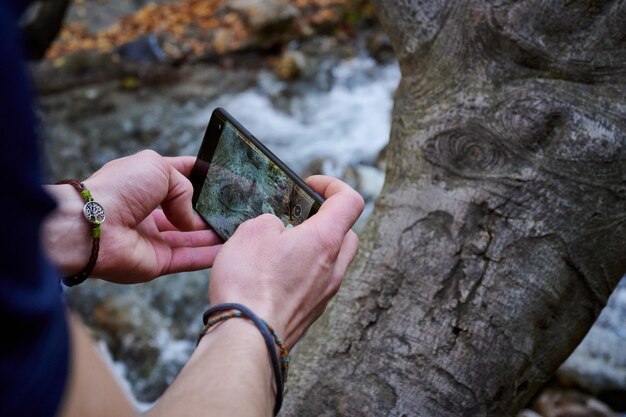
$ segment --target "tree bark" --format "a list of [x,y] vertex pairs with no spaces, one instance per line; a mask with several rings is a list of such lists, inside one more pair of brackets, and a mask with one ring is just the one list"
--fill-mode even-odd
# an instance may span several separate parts
[[312,329],[295,357],[283,416],[509,416],[519,410],[577,346],[600,312],[626,268],[626,23],[626,2],[590,0],[477,0],[375,1],[378,13],[400,61],[402,78],[396,94],[388,155],[386,184],[362,237],[362,247],[343,287],[322,321]]

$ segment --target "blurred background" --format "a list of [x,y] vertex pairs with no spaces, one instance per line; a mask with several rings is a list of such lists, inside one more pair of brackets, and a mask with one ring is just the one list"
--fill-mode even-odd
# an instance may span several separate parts
[[[393,96],[401,75],[389,41],[377,23],[373,7],[364,0],[71,0],[45,0],[35,3],[23,17],[23,26],[31,60],[32,75],[37,93],[48,179],[85,178],[109,160],[148,148],[165,155],[196,155],[212,109],[223,106],[301,176],[322,173],[337,176],[354,186],[364,197],[368,206],[356,229],[363,225],[384,182],[385,146],[388,140]],[[172,275],[144,285],[118,286],[93,279],[66,292],[69,304],[82,315],[118,374],[143,409],[150,406],[171,382],[192,351],[207,301],[208,271]],[[587,338],[549,385],[532,401],[523,416],[616,416],[626,411],[626,284],[624,280]]]

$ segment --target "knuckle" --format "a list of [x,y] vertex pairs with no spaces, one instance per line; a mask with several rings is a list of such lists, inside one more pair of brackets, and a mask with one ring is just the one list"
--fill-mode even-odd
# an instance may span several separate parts
[[260,215],[256,218],[256,219],[267,224],[274,224],[278,222],[282,224],[282,222],[275,215],[268,213],[264,213]]
[[157,152],[148,148],[137,153],[136,155],[141,158],[152,159],[161,158],[161,155]]
[[285,228],[281,220],[276,216],[272,214],[268,213],[264,213],[259,216],[255,219],[258,227],[266,229],[277,229],[281,230]]
[[146,149],[139,152],[134,156],[142,161],[155,167],[161,172],[163,176],[170,177],[170,169],[173,169],[160,154],[155,151],[150,149]]
[[277,217],[269,213],[265,213],[255,218],[250,219],[242,223],[238,228],[241,232],[246,233],[256,233],[262,230],[269,229],[276,227],[279,225],[282,226],[282,222]]
[[177,191],[182,195],[191,197],[193,194],[193,187],[191,183],[184,175],[177,171],[174,167],[170,166],[171,173],[173,174],[174,182],[174,186]]
[[256,219],[249,219],[239,225],[236,230],[239,234],[246,233],[247,233],[255,229],[255,223]]

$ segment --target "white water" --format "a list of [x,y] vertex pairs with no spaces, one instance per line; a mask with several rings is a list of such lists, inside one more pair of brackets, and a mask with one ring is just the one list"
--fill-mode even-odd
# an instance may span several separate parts
[[[267,73],[260,73],[257,87],[240,93],[222,96],[215,104],[226,109],[267,146],[281,159],[297,171],[301,170],[312,160],[319,159],[330,161],[336,170],[327,173],[340,175],[346,165],[373,161],[384,146],[388,142],[393,95],[400,78],[400,73],[396,64],[378,66],[372,58],[360,57],[345,61],[331,70],[333,81],[332,87],[326,91],[312,90],[303,95],[295,95],[279,108],[274,103],[278,97],[283,100],[288,86]],[[193,116],[192,124],[205,126],[214,106]]]

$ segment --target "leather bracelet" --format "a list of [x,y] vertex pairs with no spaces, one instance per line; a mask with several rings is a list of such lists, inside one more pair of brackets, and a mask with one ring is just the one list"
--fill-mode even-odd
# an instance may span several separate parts
[[[269,353],[275,379],[276,387],[276,396],[274,410],[274,416],[278,414],[282,406],[284,389],[284,384],[289,361],[287,351],[282,344],[282,342],[268,324],[248,308],[243,305],[235,303],[226,303],[213,306],[206,310],[203,315],[203,322],[205,326],[197,341],[198,344],[201,338],[205,335],[207,331],[217,323],[230,318],[238,317],[242,317],[247,319],[255,325],[262,335]],[[229,312],[212,321],[211,316],[220,312]],[[275,341],[281,352],[281,360],[274,346]],[[232,314],[231,311],[235,311],[240,314]],[[283,358],[284,353],[286,356],[286,362]]]
[[91,233],[92,235],[92,246],[89,260],[85,267],[78,273],[74,275],[63,277],[62,280],[65,285],[69,287],[77,285],[85,281],[92,272],[98,258],[100,237],[100,225],[105,221],[106,217],[104,209],[99,203],[95,202],[90,192],[83,183],[73,179],[64,179],[56,183],[59,184],[68,184],[74,187],[81,195],[85,203],[83,207],[83,213],[88,222],[92,225]]

